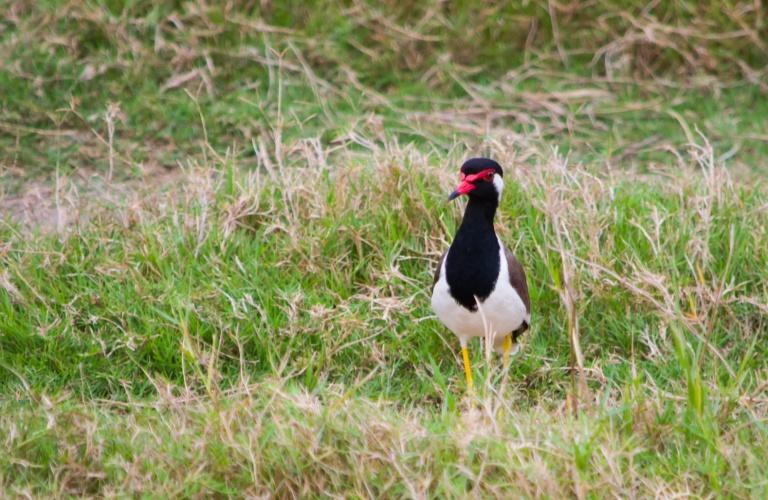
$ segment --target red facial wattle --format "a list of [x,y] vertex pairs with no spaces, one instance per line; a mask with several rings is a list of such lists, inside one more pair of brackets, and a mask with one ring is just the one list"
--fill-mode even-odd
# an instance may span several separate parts
[[449,201],[454,199],[462,195],[467,194],[477,187],[475,182],[479,180],[491,180],[495,172],[491,167],[475,174],[468,174],[461,173],[461,181],[458,187],[449,196]]

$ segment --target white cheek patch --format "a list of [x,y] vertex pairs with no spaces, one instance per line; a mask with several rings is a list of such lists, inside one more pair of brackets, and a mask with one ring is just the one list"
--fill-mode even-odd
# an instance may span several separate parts
[[504,188],[504,183],[503,179],[500,175],[496,174],[493,178],[493,183],[499,197],[500,198]]

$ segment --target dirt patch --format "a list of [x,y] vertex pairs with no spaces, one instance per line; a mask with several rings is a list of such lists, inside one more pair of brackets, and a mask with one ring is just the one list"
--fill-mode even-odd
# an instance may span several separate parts
[[73,226],[86,223],[94,209],[106,205],[123,205],[134,196],[144,197],[153,195],[170,185],[178,183],[183,178],[183,171],[179,168],[169,168],[160,165],[152,167],[143,167],[141,176],[133,179],[110,182],[101,175],[94,172],[87,174],[81,171],[74,177],[44,180],[34,180],[26,182],[20,193],[3,197],[0,193],[0,220],[9,220],[25,229],[47,233],[56,232],[63,233]]

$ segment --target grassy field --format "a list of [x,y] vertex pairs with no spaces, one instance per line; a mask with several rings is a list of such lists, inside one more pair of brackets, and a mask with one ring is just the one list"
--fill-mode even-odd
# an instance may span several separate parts
[[[407,497],[767,497],[768,491],[768,188],[763,179],[768,171],[768,30],[761,2],[471,2],[262,2],[36,1],[0,0],[0,493],[9,496],[148,496]],[[533,307],[532,327],[523,340],[524,348],[505,371],[477,340],[471,346],[477,390],[467,394],[456,340],[429,311],[432,271],[460,221],[462,206],[445,202],[465,157],[491,155],[505,167],[506,189],[496,228],[527,269]]]

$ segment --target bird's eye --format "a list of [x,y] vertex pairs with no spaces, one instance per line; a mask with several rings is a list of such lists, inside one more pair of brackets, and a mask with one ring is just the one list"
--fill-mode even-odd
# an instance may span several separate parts
[[492,170],[485,175],[485,180],[489,181],[493,178],[494,174],[494,173]]

